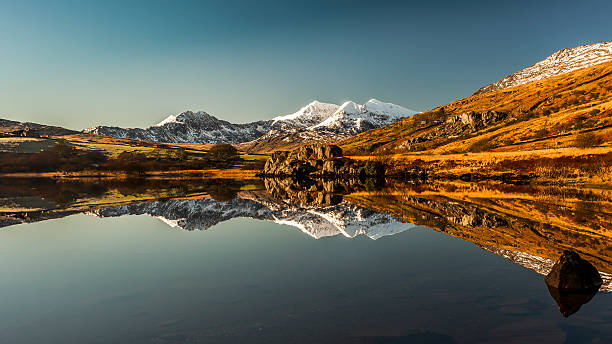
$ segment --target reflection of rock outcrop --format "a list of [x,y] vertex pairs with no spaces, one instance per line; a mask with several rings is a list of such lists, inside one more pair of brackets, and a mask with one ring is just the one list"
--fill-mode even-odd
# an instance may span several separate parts
[[589,302],[597,292],[597,290],[593,290],[581,292],[570,292],[561,290],[548,286],[549,292],[558,305],[560,313],[565,317],[569,317],[571,315],[575,313],[579,310],[581,306]]
[[348,193],[359,185],[357,180],[328,181],[306,179],[300,180],[266,178],[264,182],[268,195],[272,199],[286,203],[297,203],[302,205],[317,206],[328,206],[338,204],[342,199],[342,194]]
[[325,194],[334,200],[323,206],[314,206],[279,202],[264,192],[240,192],[239,197],[223,203],[210,198],[190,199],[177,199],[162,201],[156,201],[102,209],[90,213],[102,217],[110,217],[128,215],[139,215],[146,214],[157,218],[172,226],[179,227],[186,230],[205,230],[221,222],[234,218],[244,217],[270,221],[280,224],[285,224],[298,228],[314,238],[318,238],[339,235],[351,238],[360,235],[364,235],[374,239],[399,233],[415,226],[401,222],[390,215],[376,212],[335,198],[329,194]]

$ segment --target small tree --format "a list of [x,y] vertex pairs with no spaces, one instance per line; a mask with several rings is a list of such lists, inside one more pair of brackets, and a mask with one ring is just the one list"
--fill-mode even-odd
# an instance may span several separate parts
[[383,162],[378,160],[368,160],[364,167],[365,173],[367,177],[376,178],[383,178],[385,174],[385,166]]
[[220,161],[224,161],[232,159],[236,156],[238,152],[236,148],[229,144],[217,144],[212,147],[208,152],[209,156],[212,160]]
[[580,148],[589,148],[597,146],[602,143],[601,138],[593,133],[588,132],[590,133],[583,133],[577,136],[575,143],[576,146]]
[[64,143],[57,143],[52,149],[53,152],[60,158],[67,158],[71,156],[76,150],[75,147]]

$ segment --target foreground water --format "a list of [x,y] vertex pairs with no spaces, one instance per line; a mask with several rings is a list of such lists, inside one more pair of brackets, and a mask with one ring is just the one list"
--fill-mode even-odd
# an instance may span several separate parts
[[[508,250],[498,238],[465,240],[445,234],[441,228],[428,228],[401,221],[390,215],[338,200],[331,205],[301,206],[273,201],[259,194],[246,192],[218,201],[206,197],[137,201],[94,210],[39,222],[11,225],[0,230],[0,297],[4,304],[0,309],[0,338],[7,343],[384,343],[470,343],[483,342],[599,343],[612,342],[612,293],[601,291],[568,318],[563,316],[542,279],[550,260],[530,253],[546,251],[547,245],[524,247],[530,236],[517,237],[516,251]],[[606,269],[610,247],[604,236],[583,236],[571,240],[583,252],[590,252],[599,269]],[[3,200],[20,209],[33,202],[39,209],[41,200],[21,196]],[[506,218],[496,219],[486,214],[488,228],[519,228],[502,222],[519,220]],[[71,197],[56,213],[77,207],[83,199]],[[472,228],[462,222],[463,233]]]

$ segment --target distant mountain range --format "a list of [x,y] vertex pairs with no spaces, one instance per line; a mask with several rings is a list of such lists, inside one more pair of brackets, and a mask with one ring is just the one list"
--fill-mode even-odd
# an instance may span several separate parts
[[294,113],[275,117],[271,119],[242,124],[236,124],[221,120],[202,111],[198,112],[187,111],[180,114],[170,116],[158,124],[145,129],[137,128],[127,128],[100,126],[85,130],[85,132],[102,135],[159,142],[230,143],[245,143],[247,147],[260,147],[265,143],[282,136],[284,141],[288,142],[287,135],[291,135],[294,141],[306,140],[311,141],[336,141],[364,131],[393,123],[402,118],[413,115],[418,112],[400,106],[372,99],[364,104],[359,104],[349,101],[339,105],[314,101]]
[[516,86],[566,73],[583,68],[589,67],[601,63],[612,61],[612,42],[604,42],[595,44],[578,46],[574,48],[568,48],[560,50],[549,56],[545,59],[535,64],[520,71],[510,75],[496,82],[483,87],[477,90],[474,94],[478,94]]
[[[558,148],[570,145],[579,133],[589,131],[604,137],[612,120],[610,114],[610,68],[606,67],[612,63],[612,41],[559,50],[540,62],[477,90],[474,95],[422,113],[396,105],[372,99],[363,104],[348,101],[340,105],[314,101],[291,114],[277,116],[270,119],[240,124],[221,120],[203,111],[196,112],[188,111],[168,117],[159,123],[147,128],[125,128],[109,126],[100,126],[83,130],[87,133],[130,139],[171,143],[200,143],[207,144],[230,143],[247,152],[269,153],[279,149],[293,149],[305,143],[319,142],[338,143],[345,149],[363,153],[387,150],[398,152],[432,150],[442,153],[486,150],[504,147],[514,150],[524,148],[524,144],[535,142],[530,148]],[[57,127],[0,120],[0,135],[48,135],[55,136],[73,134],[77,132]],[[562,140],[555,140],[559,137],[568,137]]]

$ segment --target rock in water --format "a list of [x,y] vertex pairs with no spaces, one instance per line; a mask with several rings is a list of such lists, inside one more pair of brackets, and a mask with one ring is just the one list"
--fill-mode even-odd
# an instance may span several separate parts
[[581,306],[589,301],[597,293],[603,282],[597,269],[587,261],[583,259],[575,252],[566,250],[552,268],[545,280],[551,295],[556,301],[563,316],[567,317],[572,314],[578,311]]
[[552,268],[550,272],[545,279],[548,286],[561,290],[566,291],[576,292],[598,290],[601,286],[603,282],[597,269],[587,261],[582,259],[576,252],[566,250]]

